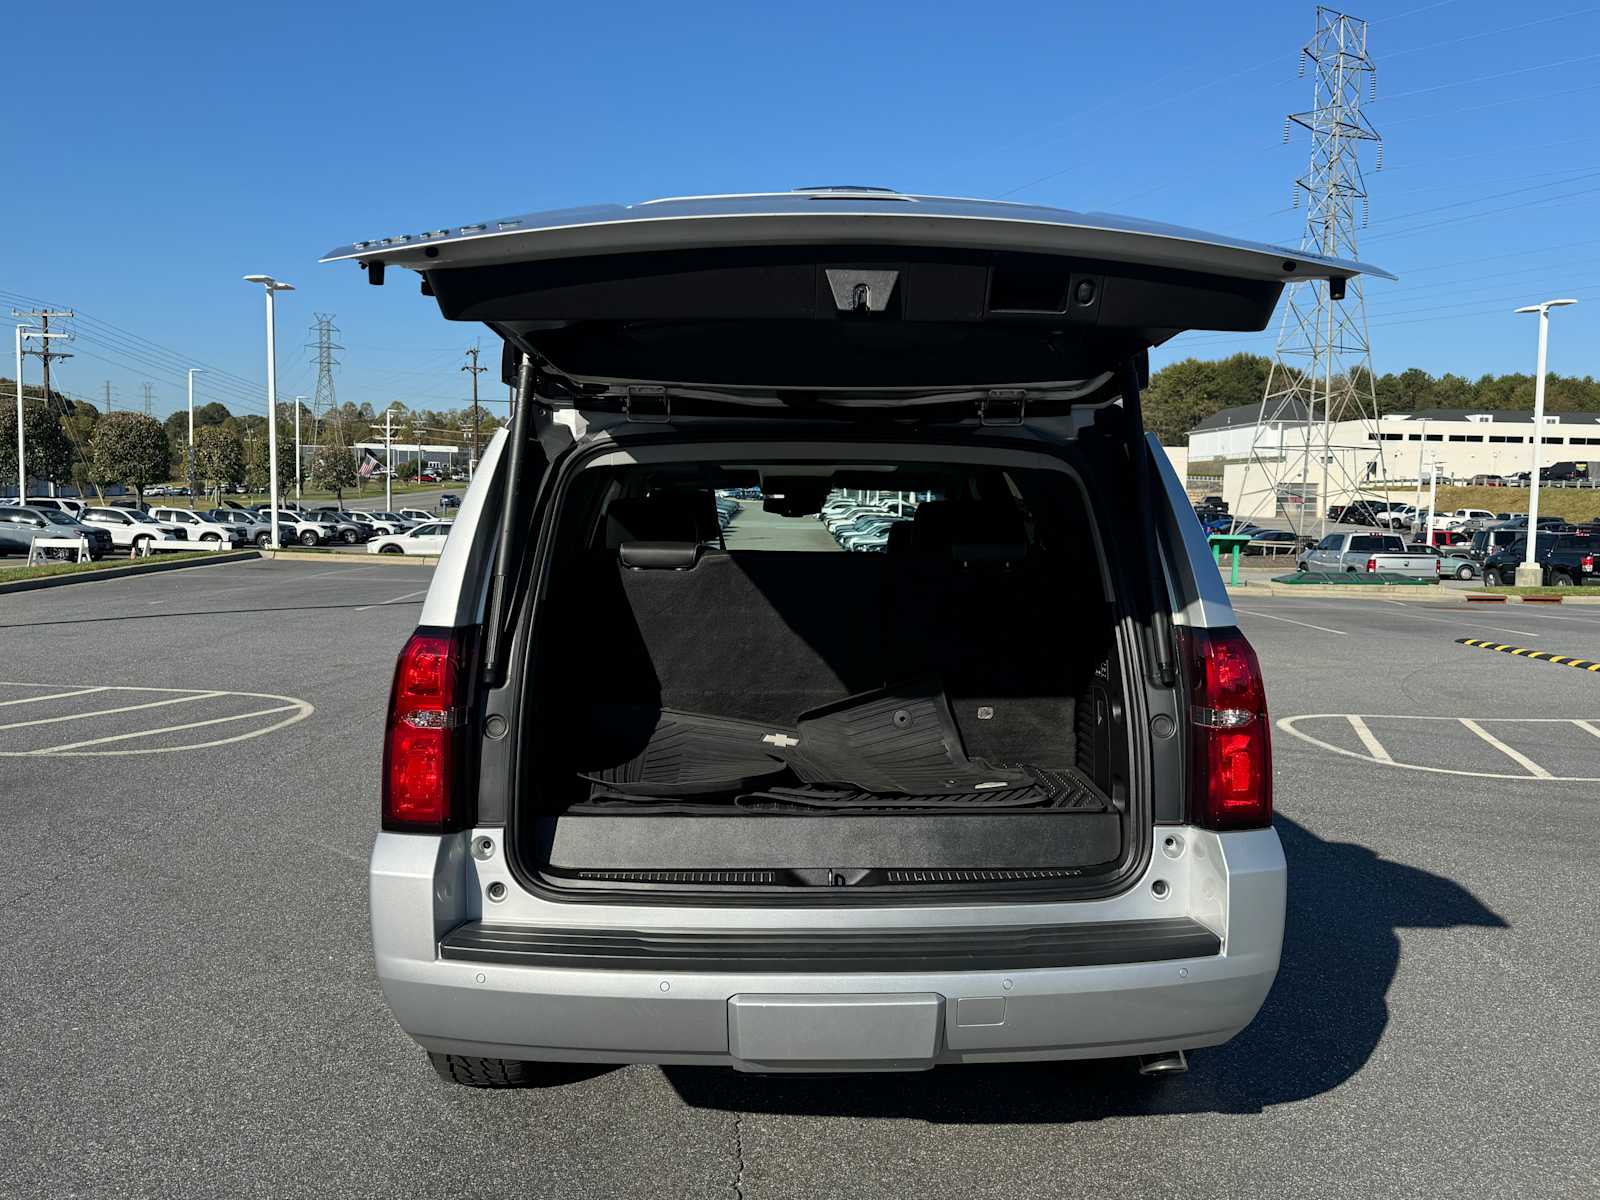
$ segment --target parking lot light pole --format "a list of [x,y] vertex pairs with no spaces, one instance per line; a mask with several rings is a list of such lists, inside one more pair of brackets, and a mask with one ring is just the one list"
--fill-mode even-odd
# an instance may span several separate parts
[[300,412],[304,396],[295,396],[295,416],[294,425],[295,447],[295,478],[296,500],[302,499],[302,465],[300,422]]
[[270,544],[274,550],[280,549],[278,516],[279,498],[276,423],[277,413],[275,359],[275,293],[282,291],[294,291],[294,286],[265,275],[244,276],[244,281],[264,285],[266,304],[267,419],[268,425]]
[[203,369],[191,368],[187,370],[188,402],[188,474],[192,507],[198,507],[197,502],[199,498],[197,472],[194,415],[194,374],[203,373]]
[[1529,483],[1529,509],[1525,556],[1515,573],[1515,586],[1540,586],[1543,581],[1543,572],[1536,559],[1536,551],[1545,395],[1549,310],[1555,307],[1569,306],[1578,303],[1574,298],[1550,300],[1516,309],[1516,313],[1538,313],[1539,329],[1533,431],[1532,466]]
[[1438,458],[1431,462],[1427,474],[1427,544],[1434,545],[1434,532],[1438,527]]

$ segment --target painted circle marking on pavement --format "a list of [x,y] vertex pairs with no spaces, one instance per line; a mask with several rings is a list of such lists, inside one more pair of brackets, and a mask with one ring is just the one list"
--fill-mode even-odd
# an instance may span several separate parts
[[[87,709],[46,718],[23,717],[20,712],[15,722],[0,720],[0,747],[7,734],[17,729],[60,728],[102,717],[193,702],[261,701],[246,711],[222,716],[153,725],[147,728],[84,737],[78,736],[26,749],[0,749],[0,757],[28,758],[133,756],[186,752],[242,742],[273,733],[305,719],[315,711],[313,704],[296,697],[276,694],[213,689],[140,687],[117,685],[63,685],[25,681],[0,681],[0,689],[20,688],[41,690],[43,695],[14,698],[11,702],[41,703],[82,697]],[[127,745],[144,738],[193,732],[205,740],[155,747]],[[206,734],[223,726],[264,718],[279,718],[264,725],[217,739]],[[123,693],[136,702],[105,709],[92,701],[105,701],[111,693]]]
[[1475,726],[1514,724],[1545,724],[1568,725],[1591,734],[1595,733],[1596,718],[1472,718],[1399,714],[1313,713],[1280,718],[1275,724],[1280,730],[1321,749],[1377,766],[1465,777],[1538,782],[1600,782],[1600,776],[1562,776],[1521,772],[1494,772],[1418,764],[1378,755],[1366,737],[1361,738],[1369,753],[1363,753],[1333,744],[1297,728],[1299,723],[1321,720],[1335,720],[1349,723],[1359,735],[1367,720],[1451,722],[1469,729]]

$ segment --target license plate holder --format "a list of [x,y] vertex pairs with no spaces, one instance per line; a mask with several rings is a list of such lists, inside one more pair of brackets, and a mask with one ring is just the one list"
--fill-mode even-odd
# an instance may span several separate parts
[[729,1048],[737,1067],[748,1070],[869,1069],[878,1070],[916,1070],[931,1067],[938,1053],[942,1026],[943,996],[931,993],[837,994],[738,994],[728,1001]]

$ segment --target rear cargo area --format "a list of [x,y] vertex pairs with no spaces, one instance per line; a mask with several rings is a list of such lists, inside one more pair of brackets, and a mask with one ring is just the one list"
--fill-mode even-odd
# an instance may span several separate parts
[[531,634],[515,840],[523,866],[551,886],[743,889],[906,887],[1083,879],[1113,873],[1127,850],[1131,823],[1124,673],[1112,599],[1084,489],[1070,473],[892,462],[860,466],[704,463],[583,469],[569,487]]

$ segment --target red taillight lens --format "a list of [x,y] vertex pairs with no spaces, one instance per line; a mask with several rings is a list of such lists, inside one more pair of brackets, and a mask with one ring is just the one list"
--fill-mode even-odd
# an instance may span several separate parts
[[1375,572],[1377,569],[1376,559],[1372,556],[1367,560],[1366,569],[1369,572]]
[[1272,823],[1272,797],[1270,729],[1261,673],[1254,651],[1238,628],[1184,630],[1189,675],[1190,731],[1192,746],[1189,816],[1192,823],[1215,830],[1263,829]]
[[1581,567],[1584,572],[1594,572],[1594,557],[1591,555],[1586,555],[1581,560]]
[[386,733],[382,797],[382,828],[392,831],[441,833],[465,827],[472,821],[459,776],[463,764],[467,695],[467,630],[419,629],[408,641],[398,660],[392,687]]

